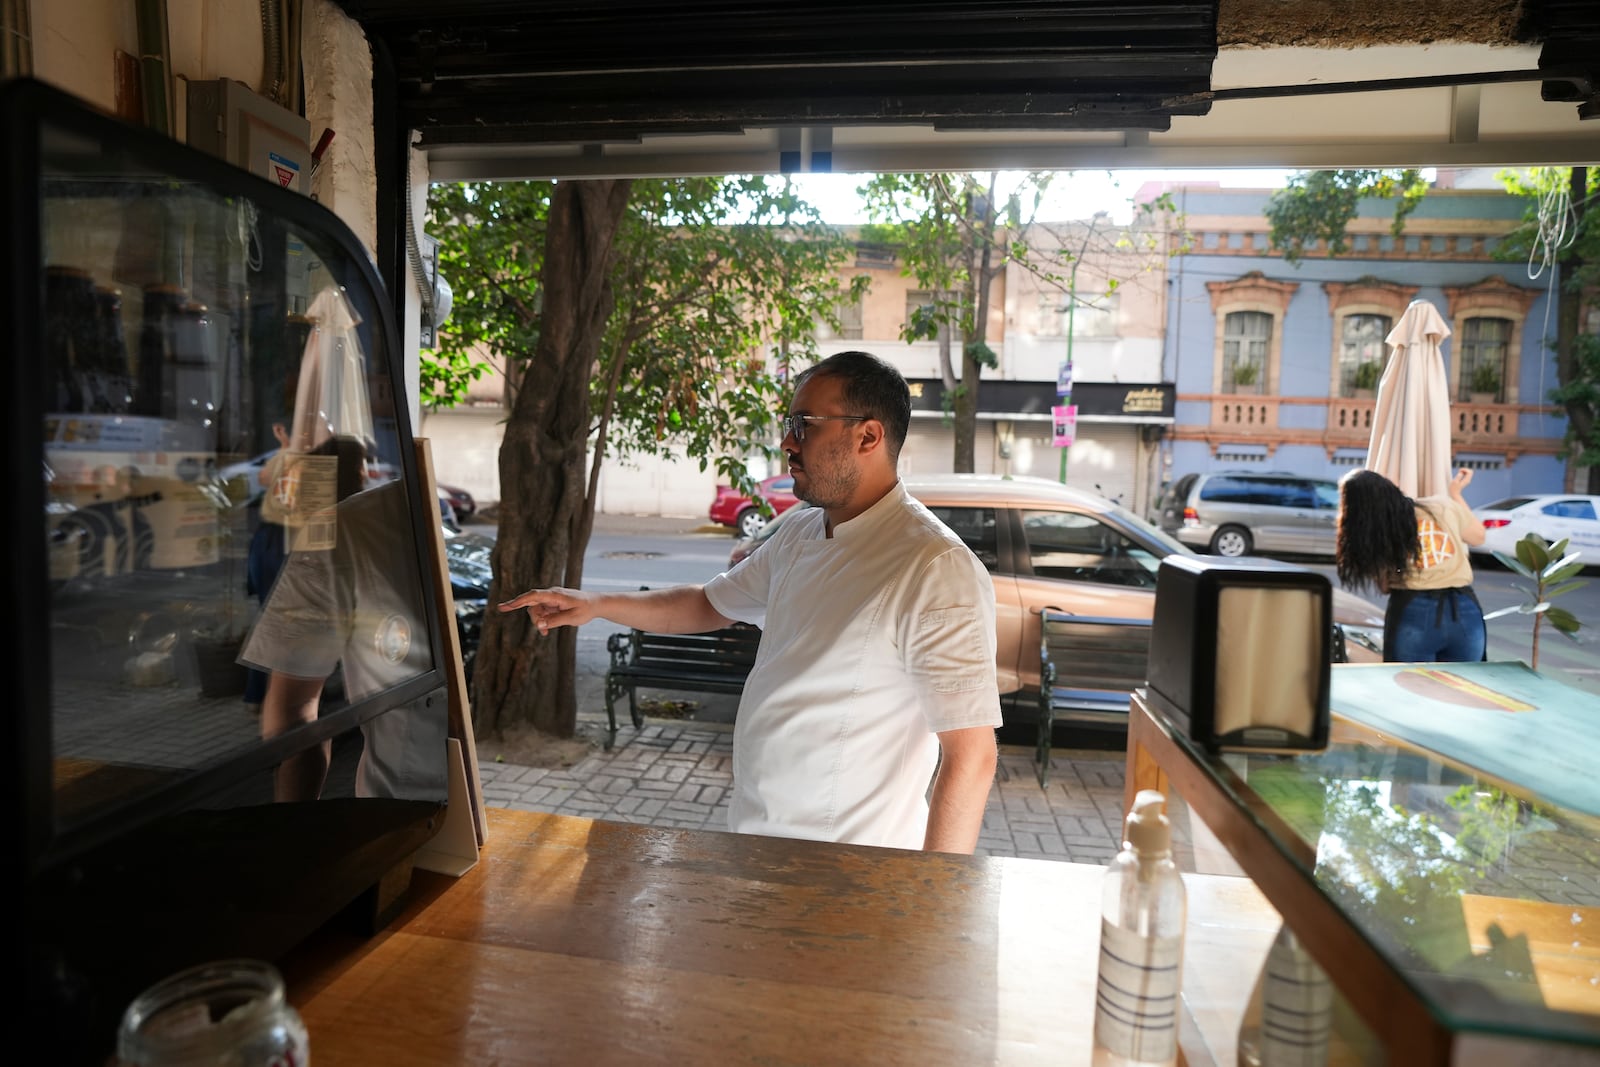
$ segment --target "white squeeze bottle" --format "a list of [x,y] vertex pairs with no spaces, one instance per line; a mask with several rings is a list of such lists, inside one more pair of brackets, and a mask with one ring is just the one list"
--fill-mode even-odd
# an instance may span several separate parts
[[1176,1064],[1182,958],[1187,906],[1185,885],[1170,855],[1170,823],[1162,812],[1165,798],[1158,790],[1140,790],[1125,821],[1123,848],[1107,867],[1102,894],[1102,921],[1094,1035],[1093,1067],[1153,1067]]

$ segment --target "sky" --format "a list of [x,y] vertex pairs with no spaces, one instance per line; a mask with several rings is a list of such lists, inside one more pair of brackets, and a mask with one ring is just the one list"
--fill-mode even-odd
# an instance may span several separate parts
[[[1039,221],[1064,221],[1089,218],[1102,209],[1110,214],[1113,223],[1125,224],[1132,220],[1130,201],[1141,186],[1148,181],[1216,182],[1231,188],[1281,188],[1294,170],[1238,169],[1196,169],[1082,170],[1057,172],[1045,202],[1037,216]],[[855,190],[868,176],[860,174],[802,174],[794,176],[802,194],[822,211],[825,222],[842,225],[868,222]],[[1014,182],[1022,172],[1002,172],[1002,183],[1009,174]]]

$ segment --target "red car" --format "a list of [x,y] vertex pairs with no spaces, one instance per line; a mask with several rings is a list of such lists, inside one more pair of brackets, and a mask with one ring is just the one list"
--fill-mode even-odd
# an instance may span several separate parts
[[[736,536],[751,537],[765,526],[769,517],[763,514],[756,502],[726,485],[717,485],[716,496],[709,509],[709,517],[712,522],[733,528]],[[794,478],[787,473],[767,478],[760,482],[759,494],[770,506],[774,516],[782,514],[798,502],[793,493]]]

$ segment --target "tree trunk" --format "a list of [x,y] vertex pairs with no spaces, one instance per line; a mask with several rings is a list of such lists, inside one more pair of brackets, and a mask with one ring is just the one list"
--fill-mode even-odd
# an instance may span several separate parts
[[[1565,385],[1580,380],[1584,372],[1579,363],[1577,345],[1582,326],[1584,295],[1575,279],[1582,279],[1585,262],[1577,252],[1569,251],[1560,261],[1562,284],[1558,297],[1556,351],[1558,381]],[[1595,430],[1593,410],[1586,400],[1573,400],[1565,405],[1576,450],[1592,439]],[[1582,233],[1587,204],[1587,168],[1575,166],[1571,168],[1569,190],[1575,216],[1573,230]],[[1573,470],[1574,492],[1600,494],[1600,465]]]
[[558,737],[572,737],[576,723],[576,631],[565,626],[540,639],[525,612],[502,615],[492,606],[532,588],[579,583],[593,502],[588,496],[585,457],[589,427],[589,387],[604,329],[615,303],[610,281],[613,242],[630,198],[630,180],[560,181],[550,204],[542,278],[543,305],[537,349],[511,408],[499,454],[501,497],[493,583],[474,673],[474,727],[483,736],[501,736],[508,727],[525,724]]
[[970,330],[964,331],[961,365],[961,387],[956,396],[953,469],[958,473],[975,473],[975,449],[982,367],[973,353],[985,346],[989,300],[989,285],[994,239],[994,192],[998,174],[991,171],[987,190],[975,204],[970,192],[966,202],[966,216],[971,224],[970,237],[965,243],[964,254],[967,265],[964,307],[971,310],[973,317]]

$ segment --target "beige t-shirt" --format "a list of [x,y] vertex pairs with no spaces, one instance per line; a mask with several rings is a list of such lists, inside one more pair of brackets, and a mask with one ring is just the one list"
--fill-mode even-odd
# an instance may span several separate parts
[[1417,563],[1411,566],[1397,586],[1415,590],[1432,590],[1471,585],[1473,578],[1467,545],[1462,536],[1463,525],[1471,519],[1465,508],[1451,497],[1444,495],[1417,500],[1416,516],[1421,553]]
[[288,453],[281,449],[265,462],[259,483],[263,486],[260,515],[261,520],[282,525],[286,523],[287,513],[287,495],[292,495],[292,486],[285,484],[285,461]]

